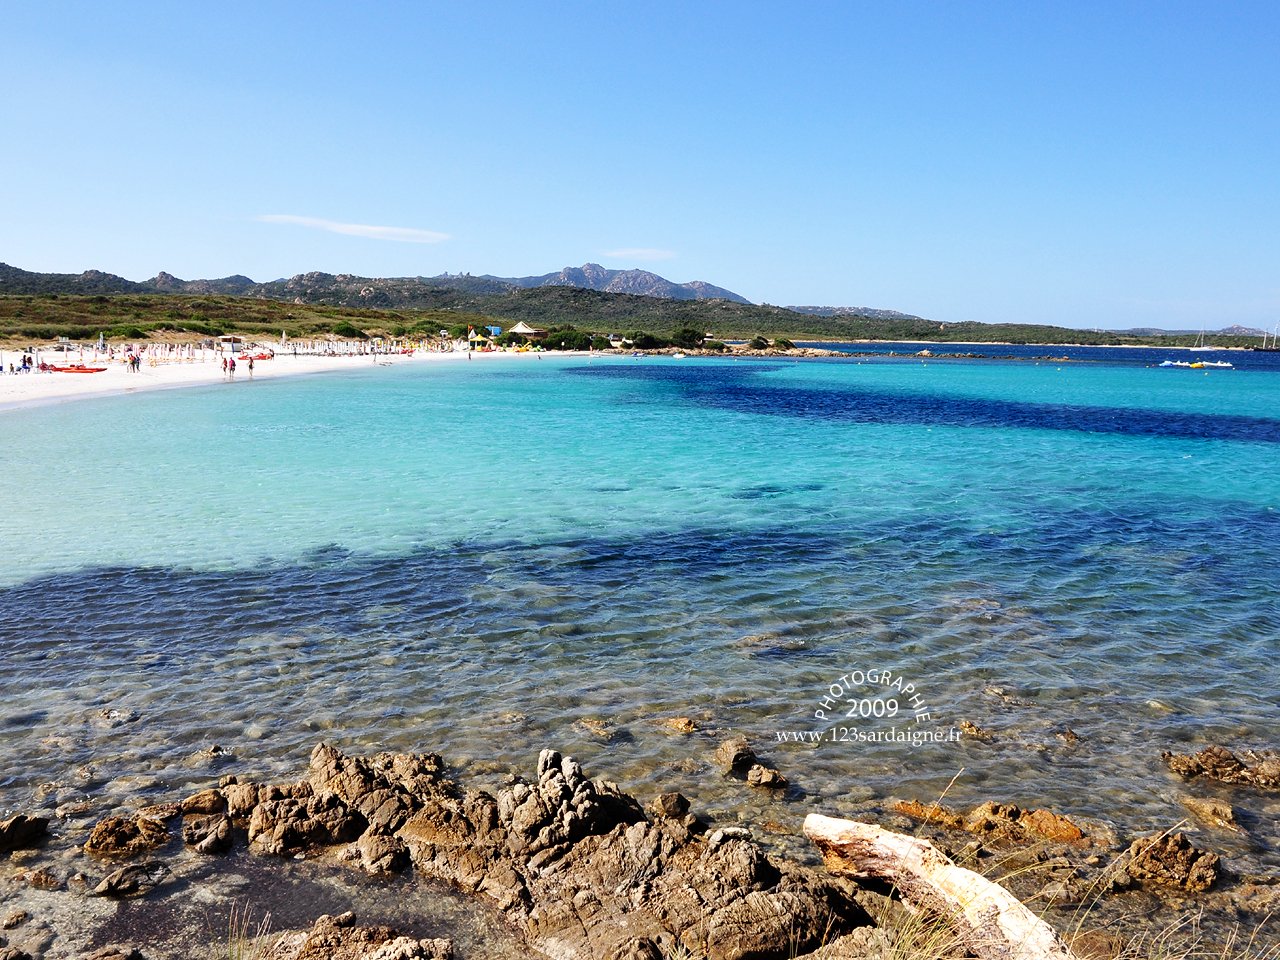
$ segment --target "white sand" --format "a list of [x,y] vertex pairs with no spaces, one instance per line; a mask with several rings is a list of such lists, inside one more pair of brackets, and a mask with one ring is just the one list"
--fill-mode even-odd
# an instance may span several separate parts
[[[0,412],[50,403],[162,389],[222,383],[228,379],[223,375],[220,360],[158,362],[153,367],[145,359],[138,373],[131,372],[126,364],[118,360],[95,363],[87,358],[86,365],[108,367],[101,373],[51,373],[7,374],[9,359],[19,359],[20,355],[5,351],[5,373],[0,376]],[[238,361],[233,386],[284,376],[342,370],[368,369],[375,370],[406,364],[468,362],[466,352],[438,353],[418,352],[412,355],[388,354],[373,356],[295,356],[283,353],[270,360],[255,361],[252,379],[245,361]],[[488,362],[500,358],[537,358],[537,353],[473,352],[473,361]]]

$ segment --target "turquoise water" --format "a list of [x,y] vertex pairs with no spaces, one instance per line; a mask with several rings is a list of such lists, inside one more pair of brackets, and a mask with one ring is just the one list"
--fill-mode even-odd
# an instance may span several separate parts
[[[1279,742],[1280,373],[1263,369],[1204,374],[1127,365],[870,361],[547,359],[407,366],[80,402],[0,415],[0,493],[10,532],[0,559],[0,646],[6,661],[0,715],[0,808],[51,805],[79,791],[113,802],[205,784],[212,774],[193,754],[215,742],[237,755],[234,769],[274,776],[295,773],[321,737],[351,748],[437,749],[472,777],[529,769],[540,746],[559,746],[640,795],[681,788],[715,816],[797,821],[810,809],[851,814],[891,797],[935,798],[963,768],[949,798],[959,804],[993,798],[1105,819],[1123,830],[1165,828],[1185,816],[1178,795],[1204,790],[1173,781],[1158,755],[1212,741],[1243,749]],[[913,683],[940,730],[967,720],[992,732],[991,743],[778,742],[779,734],[822,728],[813,711],[842,674],[884,669]],[[794,782],[787,796],[770,798],[714,773],[708,759],[720,737],[742,732]],[[1274,799],[1247,798],[1262,849],[1227,851],[1276,860]],[[691,716],[701,731],[677,735],[660,721]],[[113,709],[138,719],[112,725],[95,715]],[[886,689],[863,683],[858,695],[872,701]]]

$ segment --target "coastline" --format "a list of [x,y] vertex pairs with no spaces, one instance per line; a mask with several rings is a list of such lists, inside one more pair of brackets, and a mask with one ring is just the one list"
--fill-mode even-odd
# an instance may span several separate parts
[[[467,361],[467,352],[434,353],[421,351],[414,354],[340,355],[330,356],[278,354],[274,359],[257,362],[252,377],[242,363],[233,380],[224,375],[218,359],[162,362],[150,367],[145,362],[138,372],[132,372],[121,360],[105,361],[108,370],[95,374],[35,373],[0,376],[0,413],[57,403],[177,388],[204,386],[222,383],[231,386],[284,377],[397,365]],[[537,354],[473,352],[474,360],[542,356]]]
[[906,341],[892,341],[869,339],[854,339],[838,341],[807,339],[794,341],[798,344],[837,342],[855,344],[882,344],[893,343],[975,347],[1018,346],[1056,348],[1092,348],[1148,350],[1162,349],[1196,351],[1224,351],[1249,352],[1253,348],[1230,346],[1192,346],[1173,344],[1098,344],[1057,342],[1053,343],[998,341],[964,341],[923,339]]

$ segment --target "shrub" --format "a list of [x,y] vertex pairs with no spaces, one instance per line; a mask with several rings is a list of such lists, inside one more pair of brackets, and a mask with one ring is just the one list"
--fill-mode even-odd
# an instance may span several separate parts
[[784,338],[777,338],[773,343],[773,348],[779,350],[790,350],[795,349],[795,345],[791,340]]
[[590,348],[592,341],[591,335],[585,332],[570,329],[556,331],[549,334],[543,342],[545,347],[550,350],[586,350]]
[[595,336],[591,342],[591,349],[596,350],[603,350],[610,349],[612,345],[608,338],[601,336]]
[[704,333],[697,329],[684,327],[677,330],[672,337],[672,343],[676,346],[687,349],[695,349],[702,346],[704,339]]
[[670,345],[669,342],[654,335],[646,332],[639,331],[632,334],[629,338],[636,349],[643,350],[647,350],[660,349]]
[[770,346],[770,342],[763,336],[758,335],[748,342],[747,346],[753,350],[767,350]]
[[334,335],[340,337],[348,339],[359,339],[364,340],[368,339],[368,335],[362,330],[347,321],[341,321],[333,326],[332,331]]
[[109,327],[105,332],[106,337],[114,339],[118,338],[121,339],[138,340],[145,339],[148,337],[148,332],[135,325],[122,324]]

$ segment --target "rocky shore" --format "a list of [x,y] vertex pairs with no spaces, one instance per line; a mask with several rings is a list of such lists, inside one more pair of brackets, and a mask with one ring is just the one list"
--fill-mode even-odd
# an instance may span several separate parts
[[[463,893],[475,911],[498,919],[516,949],[555,960],[657,960],[678,956],[722,960],[886,958],[914,921],[900,877],[892,889],[875,879],[872,865],[827,862],[835,873],[774,853],[746,827],[707,824],[687,797],[662,793],[643,804],[611,782],[590,779],[574,759],[544,749],[530,778],[512,777],[494,792],[466,788],[450,777],[444,759],[432,753],[352,756],[320,743],[303,779],[268,784],[230,775],[189,796],[102,817],[85,836],[40,816],[20,814],[0,822],[0,960],[93,956],[97,960],[228,955],[216,932],[196,953],[130,924],[129,904],[208,895],[221,871],[239,860],[268,864],[280,878],[304,864],[318,864],[378,882],[401,874]],[[1082,957],[1115,957],[1131,932],[1113,922],[1120,915],[1142,915],[1157,929],[1199,910],[1249,928],[1280,907],[1280,876],[1242,876],[1183,824],[1151,836],[1122,838],[1102,824],[992,801],[964,811],[918,799],[888,803],[884,825],[903,833],[866,828],[913,844],[931,838],[950,871],[960,866],[1001,884],[1063,934],[1062,948]],[[338,957],[354,960],[442,960],[460,952],[448,937],[412,934],[341,911],[317,911],[303,924],[263,936],[249,955],[279,959]],[[1280,787],[1280,759],[1269,753],[1238,757],[1220,747],[1189,756],[1164,755],[1174,773],[1262,791]],[[760,761],[744,738],[722,742],[715,759],[724,775],[742,781],[742,789],[783,790],[788,778]],[[1202,801],[1187,808],[1209,830],[1244,830],[1231,803]],[[102,941],[119,932],[130,936],[123,946]],[[471,948],[460,955],[491,955]]]

